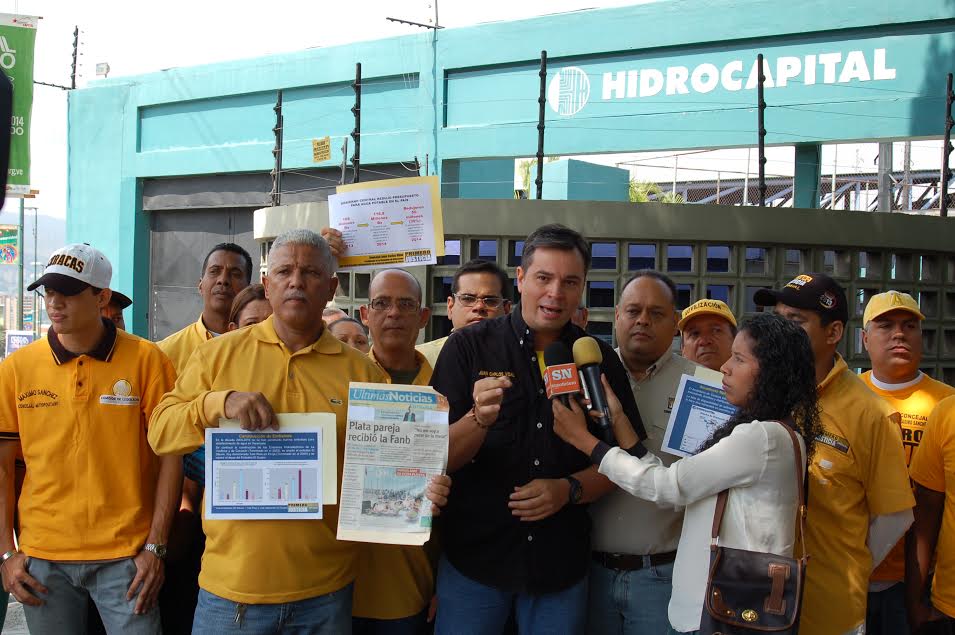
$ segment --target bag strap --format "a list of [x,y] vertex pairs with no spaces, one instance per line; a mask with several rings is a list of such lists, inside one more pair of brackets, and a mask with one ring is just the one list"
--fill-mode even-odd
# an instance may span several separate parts
[[[801,482],[801,486],[797,486],[799,504],[797,513],[800,532],[800,538],[802,557],[806,557],[805,538],[805,523],[807,504],[809,465],[805,465],[805,470],[803,470],[804,461],[799,443],[794,430],[795,423],[788,417],[778,422],[784,427],[788,433],[793,446],[796,483]],[[715,548],[718,543],[719,532],[727,503],[729,489],[721,491],[718,495],[711,532],[711,549]]]

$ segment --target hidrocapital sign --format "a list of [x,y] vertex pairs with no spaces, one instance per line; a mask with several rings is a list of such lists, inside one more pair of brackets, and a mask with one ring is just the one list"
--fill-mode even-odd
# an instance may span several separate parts
[[[716,63],[705,60],[695,64],[646,65],[605,71],[595,74],[599,89],[595,91],[601,101],[631,100],[684,95],[705,95],[720,90],[730,93],[756,90],[758,81],[758,63],[754,56],[753,60],[733,59]],[[763,59],[764,88],[784,88],[791,84],[812,85],[857,84],[895,80],[898,72],[889,62],[886,48],[856,49],[844,52],[824,51],[802,55],[780,55]],[[563,116],[572,116],[582,111],[591,99],[591,76],[580,66],[568,66],[558,70],[549,82],[548,102],[553,112]]]

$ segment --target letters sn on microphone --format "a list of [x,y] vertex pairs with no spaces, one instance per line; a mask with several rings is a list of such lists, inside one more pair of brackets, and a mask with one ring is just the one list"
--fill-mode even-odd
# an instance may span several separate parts
[[545,383],[546,394],[549,400],[556,396],[568,394],[580,393],[581,389],[578,372],[575,363],[547,366],[544,378]]

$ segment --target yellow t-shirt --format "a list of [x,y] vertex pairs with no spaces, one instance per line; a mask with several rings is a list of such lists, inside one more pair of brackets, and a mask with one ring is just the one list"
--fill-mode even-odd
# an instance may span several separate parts
[[[365,355],[339,341],[325,329],[315,343],[292,354],[281,341],[270,317],[261,323],[217,337],[197,347],[172,389],[157,406],[150,421],[149,442],[158,454],[183,454],[203,445],[205,428],[217,426],[229,391],[261,391],[277,413],[330,412],[336,414],[339,480],[343,458],[349,381],[382,382],[386,380]],[[340,590],[355,579],[357,545],[336,540],[338,505],[325,505],[323,520],[202,520],[207,539],[199,580],[200,587],[215,595],[237,603],[266,604],[294,602]]]
[[914,506],[914,499],[909,483],[898,425],[888,418],[888,409],[847,366],[838,355],[834,367],[818,388],[824,433],[815,439],[815,453],[810,469],[806,546],[810,556],[799,632],[810,635],[842,635],[865,621],[869,577],[872,571],[871,555],[866,543],[871,516],[893,514]]
[[[876,394],[885,400],[891,410],[898,412],[901,418],[901,429],[903,446],[907,465],[911,464],[912,456],[921,441],[927,419],[938,402],[947,397],[955,394],[955,389],[922,373],[914,380],[898,387],[890,387],[873,378],[870,370],[860,376],[868,387]],[[903,581],[905,567],[904,540],[900,540],[871,576],[873,581]]]
[[[357,576],[355,582],[353,598],[353,616],[357,617],[384,620],[400,619],[416,615],[428,606],[434,591],[434,571],[424,547],[409,545],[390,545],[374,543],[361,543]],[[420,370],[411,385],[424,386],[429,384],[432,372],[429,362],[421,352],[415,351]],[[368,355],[383,374],[387,376],[387,372],[376,359],[373,348]],[[392,383],[389,375],[386,383]]]
[[947,480],[948,476],[955,474],[955,395],[940,402],[929,417],[919,449],[914,455],[910,470],[912,479],[922,486],[935,491],[945,493],[944,511],[935,554],[936,562],[932,588],[932,605],[950,617],[955,616],[955,483]]
[[416,346],[416,350],[425,357],[432,368],[436,365],[437,360],[442,349],[448,338],[447,336],[439,339],[430,341]]
[[52,334],[17,351],[0,365],[0,438],[20,441],[26,472],[18,505],[21,532],[19,536],[20,548],[29,556],[58,561],[88,561],[130,557],[140,551],[148,535],[153,516],[159,461],[147,442],[147,423],[155,406],[174,383],[175,375],[171,361],[152,343],[110,326],[98,349],[78,356],[65,351]]
[[213,338],[214,334],[206,328],[200,316],[197,321],[170,335],[156,344],[171,360],[177,373],[181,373],[194,350],[206,341]]

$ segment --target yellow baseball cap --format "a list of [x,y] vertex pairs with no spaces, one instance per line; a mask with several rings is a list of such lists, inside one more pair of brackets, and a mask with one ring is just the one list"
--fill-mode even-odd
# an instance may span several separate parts
[[915,315],[921,320],[925,319],[916,300],[910,294],[894,290],[891,290],[886,292],[875,295],[869,300],[864,310],[863,321],[864,326],[874,319],[886,313],[896,310],[901,310],[906,311]]
[[719,300],[707,299],[703,299],[696,302],[683,310],[678,326],[679,330],[683,330],[686,323],[699,315],[710,314],[721,317],[729,322],[734,328],[737,327],[736,319],[727,304]]

